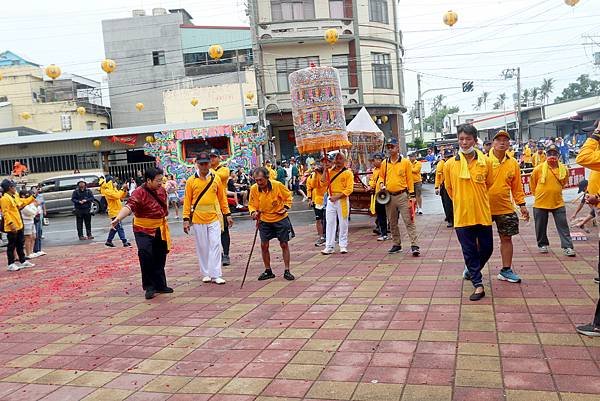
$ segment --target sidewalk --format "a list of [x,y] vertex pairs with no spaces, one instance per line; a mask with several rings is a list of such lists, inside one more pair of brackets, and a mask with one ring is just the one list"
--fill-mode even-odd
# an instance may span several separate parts
[[588,234],[588,241],[575,243],[577,258],[563,257],[552,222],[549,226],[551,253],[538,255],[532,224],[521,224],[522,235],[515,238],[515,270],[523,276],[523,284],[511,284],[496,280],[500,257],[497,248],[485,272],[486,298],[479,302],[470,302],[471,284],[461,279],[463,260],[453,231],[446,228],[440,215],[417,216],[422,256],[416,259],[408,254],[386,255],[391,242],[377,242],[369,227],[358,219],[352,222],[349,255],[321,256],[313,245],[313,226],[295,227],[297,236],[291,244],[295,282],[284,281],[279,246],[271,244],[273,268],[277,278],[264,283],[255,280],[263,268],[257,247],[243,291],[239,288],[253,233],[232,232],[232,267],[225,270],[226,285],[202,284],[191,238],[179,238],[168,260],[168,280],[176,292],[147,301],[143,298],[135,249],[109,249],[91,245],[83,255],[81,246],[51,248],[45,259],[36,259],[42,268],[26,269],[16,273],[0,272],[0,400],[26,400],[261,401],[337,400],[426,401],[476,400],[495,401],[593,401],[600,399],[600,339],[585,338],[575,333],[574,325],[591,321],[599,288],[593,282],[598,251],[597,234]]

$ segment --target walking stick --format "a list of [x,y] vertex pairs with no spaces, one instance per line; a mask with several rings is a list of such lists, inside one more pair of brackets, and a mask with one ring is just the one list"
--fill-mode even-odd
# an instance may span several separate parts
[[244,274],[240,289],[242,289],[245,282],[245,280],[247,276],[249,266],[255,245],[259,228],[259,221],[258,216],[256,222],[256,227],[255,231],[252,245],[251,250],[249,254],[248,260],[246,265]]

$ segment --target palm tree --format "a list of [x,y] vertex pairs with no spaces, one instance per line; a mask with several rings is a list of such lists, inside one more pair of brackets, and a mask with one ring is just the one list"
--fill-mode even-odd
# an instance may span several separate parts
[[498,101],[497,101],[493,104],[493,108],[494,110],[498,110],[503,106],[501,105],[503,104]]
[[487,108],[487,101],[489,97],[490,93],[491,92],[488,92],[484,91],[481,96],[483,105],[485,111]]
[[507,98],[505,93],[500,93],[497,98],[497,103],[501,106],[498,108],[503,107],[504,107],[506,102],[506,98]]
[[437,96],[436,96],[433,101],[433,108],[434,112],[435,112],[441,108],[443,101],[445,98],[445,96],[441,94]]
[[477,103],[473,105],[475,110],[480,110],[483,104],[483,96],[482,98],[481,96],[477,98]]
[[538,98],[539,97],[541,97],[539,92],[539,88],[536,87],[532,89],[530,93],[533,104],[534,105],[535,105]]
[[521,96],[521,104],[525,103],[525,106],[527,106],[529,102],[530,98],[530,93],[529,89],[524,89]]
[[412,107],[409,112],[408,117],[409,122],[411,126],[411,128],[414,128],[416,119],[416,111],[415,107]]
[[547,78],[549,79],[544,78],[541,86],[540,87],[540,95],[544,103],[547,103],[549,96],[553,91],[554,79],[552,78]]

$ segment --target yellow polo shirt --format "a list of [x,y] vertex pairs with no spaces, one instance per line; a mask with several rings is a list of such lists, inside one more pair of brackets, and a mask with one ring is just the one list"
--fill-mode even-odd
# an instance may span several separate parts
[[492,161],[492,169],[493,183],[488,192],[491,212],[492,216],[514,213],[513,198],[516,205],[525,205],[525,196],[521,179],[520,169],[517,161],[513,158],[506,155],[499,165],[495,167]]
[[488,189],[493,183],[493,179],[491,162],[485,157],[485,163],[481,164],[475,158],[468,163],[468,167],[470,175],[470,179],[460,178],[459,176],[461,168],[460,161],[455,158],[447,160],[444,166],[444,181],[447,192],[453,201],[454,217],[454,227],[458,228],[477,225],[483,225],[487,226],[492,225],[490,206],[489,202]]
[[564,206],[564,202],[562,194],[562,190],[568,179],[568,173],[564,180],[559,181],[559,169],[549,167],[545,183],[541,183],[540,179],[542,175],[542,165],[538,165],[533,171],[530,177],[530,189],[534,196],[534,207],[541,209],[556,209]]
[[[209,224],[219,220],[219,215],[217,207],[220,207],[220,211],[224,216],[230,213],[227,199],[222,189],[221,180],[216,175],[211,184],[212,173],[204,179],[196,175],[194,175],[188,178],[186,182],[183,203],[183,216],[184,220],[190,220],[192,224]],[[192,207],[200,195],[210,182],[211,185],[199,201],[194,211],[193,216],[190,216]]]
[[321,181],[322,174],[314,170],[310,175],[306,181],[307,191],[307,196],[312,199],[315,204],[321,206],[324,202],[324,195],[327,190],[326,185]]
[[438,163],[436,167],[436,173],[434,187],[436,189],[440,188],[440,187],[444,182],[444,170],[445,160],[443,159],[438,162]]
[[547,157],[545,152],[540,153],[536,152],[533,156],[533,166],[535,167],[541,164],[546,161]]
[[107,202],[107,211],[109,218],[115,218],[122,208],[122,204],[121,200],[125,198],[127,194],[127,192],[123,190],[118,190],[114,187],[114,183],[111,181],[103,184],[100,189],[101,194],[104,196]]
[[600,144],[596,139],[588,138],[581,148],[579,153],[576,159],[576,163],[591,170],[591,173],[588,180],[588,187],[587,191],[589,194],[596,195],[600,193]]
[[379,189],[379,183],[381,182],[380,177],[380,172],[381,168],[379,167],[374,167],[370,178],[369,181],[369,187],[377,192]]
[[[257,184],[253,184],[250,190],[248,209],[250,213],[256,211],[260,211],[260,220],[267,223],[275,223],[289,216],[286,210],[292,207],[292,193],[288,190],[286,186],[275,180],[269,180],[269,188],[264,192],[259,189]],[[279,212],[286,211],[283,213]]]
[[381,180],[388,191],[393,193],[402,191],[408,189],[408,193],[414,193],[414,182],[412,174],[412,167],[409,160],[400,156],[398,161],[394,162],[389,158],[382,162],[380,173]]
[[331,180],[342,170],[334,167],[328,171],[330,181],[328,184],[328,189],[330,196],[335,195],[342,195],[342,197],[348,197],[353,192],[354,188],[354,176],[351,170],[347,168],[340,174],[335,179],[332,183]]
[[20,210],[31,203],[36,199],[32,196],[21,200],[17,195],[13,196],[8,193],[4,193],[0,199],[0,207],[4,221],[4,228],[5,232],[18,231],[24,228]]
[[523,162],[526,163],[532,163],[532,150],[527,144],[524,149],[523,158]]
[[411,162],[411,166],[412,172],[413,182],[416,183],[422,182],[422,178],[421,173],[422,164],[420,161],[416,160],[413,162]]

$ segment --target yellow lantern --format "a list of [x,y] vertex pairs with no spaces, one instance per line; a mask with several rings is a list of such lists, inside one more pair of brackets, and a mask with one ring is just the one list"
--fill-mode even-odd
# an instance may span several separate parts
[[372,119],[375,123],[377,119],[377,116],[374,115],[373,117],[372,115]]
[[79,115],[83,116],[86,112],[86,111],[85,107],[79,106],[76,110]]
[[389,116],[385,115],[381,117],[381,121],[384,123],[387,123],[389,118],[387,117]]
[[455,11],[449,10],[444,14],[443,19],[444,24],[445,24],[451,27],[458,21],[458,15]]
[[578,4],[580,0],[564,0],[565,4],[570,6],[573,7]]
[[27,120],[31,118],[32,117],[31,113],[27,112],[21,112],[19,115],[22,119]]
[[330,28],[325,31],[324,35],[325,41],[331,45],[333,45],[338,41],[339,37],[338,31],[334,28]]
[[95,148],[99,148],[101,145],[101,141],[99,139],[95,139],[92,143]]
[[109,74],[113,72],[116,68],[116,63],[114,60],[110,59],[105,59],[101,62],[101,66],[102,70]]
[[198,100],[199,99],[193,98],[190,103],[191,103],[191,105],[195,107],[196,106],[197,106],[199,102]]
[[255,96],[253,92],[247,92],[245,95],[246,99],[250,102],[252,102],[254,98],[254,96]]
[[142,111],[144,108],[144,104],[140,102],[137,102],[135,106],[138,111]]
[[224,50],[223,50],[222,46],[218,45],[211,45],[209,48],[208,52],[210,57],[214,59],[220,59],[223,55]]
[[54,80],[54,79],[58,78],[61,74],[61,68],[53,64],[52,64],[47,67],[46,66],[45,72],[48,77]]
[[146,135],[145,141],[148,143],[154,143],[155,141],[155,140],[154,136],[150,135],[148,135],[147,137]]

